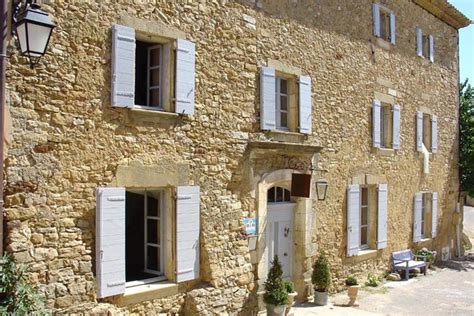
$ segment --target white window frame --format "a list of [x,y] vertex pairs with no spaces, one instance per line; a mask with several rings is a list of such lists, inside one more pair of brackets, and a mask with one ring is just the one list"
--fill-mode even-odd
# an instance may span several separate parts
[[[360,221],[360,227],[359,246],[360,250],[366,250],[370,248],[369,245],[369,241],[370,219],[370,211],[369,207],[370,203],[369,188],[366,186],[361,186],[360,189],[360,201],[359,206],[360,213],[359,211]],[[365,244],[362,244],[362,231],[363,227],[367,229],[367,233],[366,237],[367,239]],[[362,224],[362,217],[363,209],[365,209],[367,213],[367,224]],[[363,190],[366,190],[367,194],[367,204],[365,205],[362,204]]]
[[[380,110],[380,147],[388,149],[393,148],[393,136],[394,138],[393,131],[393,105],[389,104],[381,103]],[[391,134],[392,143],[388,144],[384,143],[386,142],[386,137],[385,137],[387,133]],[[384,116],[386,111],[390,111],[391,115],[391,119],[387,121],[388,120],[385,120]],[[392,121],[392,126],[385,126],[388,121]]]
[[[162,95],[163,95],[162,91],[163,69],[163,45],[160,44],[148,47],[147,60],[147,107],[162,110],[164,109],[163,104]],[[159,106],[154,106],[150,105],[151,91],[159,88]],[[159,86],[151,86],[151,77],[150,75],[151,71],[156,69],[160,70],[159,71]],[[155,66],[151,66],[151,52],[154,50],[159,50],[160,55],[159,65]]]
[[[289,85],[288,79],[281,77],[277,76],[275,82],[276,80],[276,85],[275,89],[276,95],[276,107],[275,111],[276,115],[276,128],[280,130],[285,130],[285,131],[289,130],[289,126],[288,125],[290,117],[289,114],[289,97],[288,93]],[[281,107],[281,96],[285,96],[287,101],[287,105],[286,110],[282,110]],[[287,126],[282,126],[281,123],[281,115],[282,113],[286,113],[287,119]],[[287,87],[287,92],[286,94],[281,92],[281,82],[282,80],[286,81]]]
[[[291,191],[283,187],[277,186],[273,186],[267,190],[267,203],[291,203]],[[277,201],[277,190],[278,188],[282,189],[282,201]],[[272,201],[271,202],[268,198],[268,192],[271,190],[275,191],[274,192],[274,200]],[[288,196],[289,200],[286,200],[287,197],[286,194],[290,195]],[[284,193],[287,192],[289,193]]]

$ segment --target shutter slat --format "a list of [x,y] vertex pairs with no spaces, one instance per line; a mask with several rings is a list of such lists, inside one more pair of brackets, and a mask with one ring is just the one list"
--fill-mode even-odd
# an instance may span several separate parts
[[176,43],[177,47],[176,52],[176,85],[175,89],[176,93],[175,112],[179,114],[193,115],[195,110],[195,43],[182,39],[177,39]]
[[434,238],[437,236],[438,208],[438,194],[437,192],[433,192],[432,195],[432,238]]
[[262,130],[272,130],[276,129],[276,94],[275,90],[276,84],[276,78],[275,69],[267,67],[261,67],[260,90],[260,124]]
[[392,11],[390,14],[390,40],[391,44],[395,45],[396,43],[396,28],[395,19],[395,15]]
[[97,296],[100,298],[107,297],[123,293],[125,292],[125,269],[126,265],[125,258],[125,188],[98,188],[96,192],[96,262]]
[[418,27],[416,29],[416,35],[417,51],[417,55],[421,57],[423,56],[423,36],[422,29]]
[[177,282],[192,280],[199,278],[199,274],[200,248],[199,244],[200,228],[200,186],[179,186],[177,189],[176,212],[176,229],[177,239],[176,243],[177,261]]
[[432,153],[436,153],[438,150],[438,141],[437,132],[438,120],[436,115],[432,115],[431,119],[432,129],[432,134],[431,132],[432,140],[432,146],[431,151]]
[[312,111],[311,80],[310,76],[299,76],[299,114],[300,132],[306,134],[312,134]]
[[429,57],[431,62],[434,62],[434,38],[430,33],[429,38]]
[[373,118],[372,116],[373,122],[372,121],[373,128],[373,145],[376,149],[381,147],[381,102],[378,100],[374,100],[373,103]]
[[374,36],[379,37],[380,37],[381,33],[380,24],[380,7],[378,4],[374,3],[373,6],[373,26]]
[[360,185],[349,185],[347,192],[347,256],[353,256],[358,254],[360,243]]
[[416,130],[417,136],[416,141],[417,147],[417,151],[422,152],[423,150],[423,113],[419,111],[417,111],[416,116],[416,122],[417,132]]
[[422,211],[422,204],[423,202],[422,197],[422,193],[417,193],[415,194],[414,201],[414,206],[413,237],[413,241],[416,242],[420,241],[422,236],[421,235],[421,231]]
[[401,131],[401,121],[400,123],[401,117],[401,109],[399,105],[395,104],[393,107],[393,149],[400,149],[401,147],[400,133]]
[[387,247],[387,240],[388,242],[387,233],[387,228],[388,206],[388,184],[378,184],[378,206],[377,229],[377,249],[382,249]]
[[117,107],[133,107],[135,100],[135,34],[135,30],[129,27],[115,24],[112,28],[112,76],[111,99],[112,106]]

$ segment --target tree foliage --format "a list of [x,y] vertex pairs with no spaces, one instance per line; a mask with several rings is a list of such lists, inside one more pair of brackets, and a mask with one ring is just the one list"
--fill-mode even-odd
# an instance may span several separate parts
[[276,254],[272,262],[272,266],[268,273],[267,278],[265,282],[265,290],[264,299],[265,303],[277,306],[282,305],[286,305],[288,302],[288,295],[282,275],[283,275],[282,267]]
[[327,256],[325,252],[321,250],[317,259],[313,266],[312,278],[312,282],[316,291],[321,292],[326,292],[330,285],[331,281],[331,275],[329,262]]
[[467,78],[465,82],[460,84],[460,147],[459,160],[461,184],[461,190],[468,192],[470,196],[474,196],[474,88],[469,84]]

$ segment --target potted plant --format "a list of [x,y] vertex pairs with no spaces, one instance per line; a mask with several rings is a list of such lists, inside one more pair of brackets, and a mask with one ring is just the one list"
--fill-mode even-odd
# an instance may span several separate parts
[[264,301],[267,307],[267,316],[284,316],[289,297],[282,277],[283,273],[282,268],[277,255],[275,255],[272,264],[271,268],[268,273],[267,278],[264,285],[265,286]]
[[295,291],[293,282],[289,281],[284,281],[285,288],[287,293],[288,293],[288,302],[286,310],[286,314],[287,316],[289,312],[295,301],[295,297],[296,297],[298,293]]
[[315,304],[320,305],[327,305],[328,301],[328,289],[331,282],[330,266],[328,260],[324,251],[320,251],[319,255],[313,267],[312,278],[312,282],[315,290],[314,299]]
[[415,258],[418,260],[421,258],[426,258],[426,263],[428,269],[430,266],[434,261],[436,257],[437,253],[436,251],[431,251],[424,247],[424,248],[417,250],[415,254]]
[[356,277],[351,275],[347,277],[347,278],[345,281],[346,286],[348,286],[348,295],[350,299],[350,303],[352,306],[356,300],[360,286]]

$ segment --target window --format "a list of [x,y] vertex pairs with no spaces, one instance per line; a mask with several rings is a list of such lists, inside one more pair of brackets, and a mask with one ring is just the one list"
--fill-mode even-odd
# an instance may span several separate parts
[[391,43],[391,44],[395,44],[396,37],[395,32],[396,34],[395,25],[395,14],[390,10],[378,4],[373,4],[373,18],[374,36],[375,36]]
[[382,103],[381,110],[380,124],[381,128],[381,147],[384,148],[391,148],[393,144],[392,145],[393,132],[392,123],[393,119],[392,110],[392,106],[389,104]]
[[273,203],[290,202],[291,200],[291,195],[290,191],[286,189],[281,187],[276,186],[271,188],[267,191],[267,203]]
[[431,62],[434,62],[434,39],[433,35],[429,34],[424,34],[422,29],[418,27],[416,31],[417,55],[421,57],[428,58],[429,58]]
[[195,78],[195,44],[191,42],[181,39],[174,40],[157,35],[153,35],[153,42],[148,42],[149,37],[132,28],[121,25],[113,25],[112,37],[112,106],[117,107],[137,108],[170,112],[182,114],[194,114]]
[[438,198],[436,192],[420,192],[415,194],[414,210],[413,233],[414,233],[413,237],[415,242],[428,238],[434,238],[437,233],[437,218]]
[[437,139],[437,127],[438,123],[437,116],[425,112],[417,111],[417,151],[422,152],[426,151],[427,152],[436,153],[438,148]]
[[391,105],[393,104],[384,103],[378,100],[374,100],[373,107],[373,146],[377,148],[392,149],[400,149],[400,106],[397,104]]
[[431,235],[431,193],[423,193],[422,196],[422,209],[421,216],[422,214],[421,223],[421,232],[422,238],[429,238]]
[[367,187],[362,187],[361,189],[360,220],[360,249],[368,249],[369,247],[369,195],[369,191]]
[[278,129],[283,129],[287,130],[289,125],[288,124],[289,101],[288,90],[288,80],[284,78],[278,77],[276,79],[276,120]]

